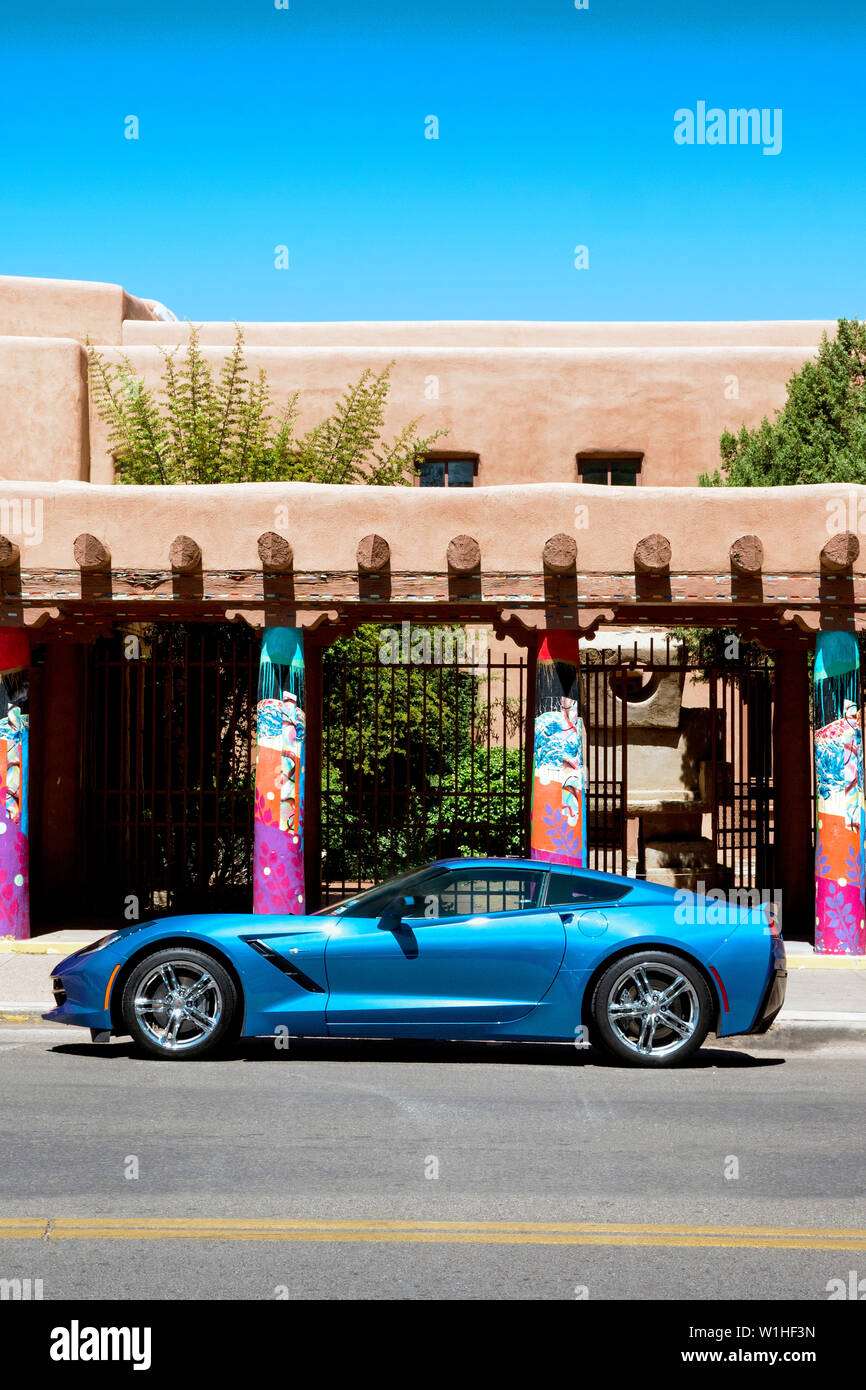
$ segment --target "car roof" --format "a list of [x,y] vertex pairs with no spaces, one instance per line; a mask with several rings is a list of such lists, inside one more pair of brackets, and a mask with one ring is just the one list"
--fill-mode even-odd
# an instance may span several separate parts
[[636,882],[627,876],[543,860],[504,856],[492,857],[459,857],[445,858],[433,861],[428,865],[422,865],[419,869],[436,867],[447,868],[479,868],[488,867],[519,868],[577,874],[601,882]]

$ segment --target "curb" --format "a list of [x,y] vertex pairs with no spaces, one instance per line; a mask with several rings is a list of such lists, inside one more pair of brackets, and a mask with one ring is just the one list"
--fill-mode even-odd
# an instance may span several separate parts
[[815,970],[843,970],[862,971],[866,970],[866,957],[859,957],[839,955],[802,955],[788,953],[787,958],[787,971],[810,969]]
[[9,1002],[0,1002],[0,1024],[21,1023],[29,1023],[35,1021],[41,1021],[43,1013],[50,1011],[54,1006],[53,1002],[38,1003],[28,1002],[11,1001]]
[[43,955],[50,955],[65,956],[73,953],[89,943],[85,940],[72,940],[61,943],[53,942],[41,942],[36,939],[22,941],[0,940],[0,954],[18,954],[38,956]]

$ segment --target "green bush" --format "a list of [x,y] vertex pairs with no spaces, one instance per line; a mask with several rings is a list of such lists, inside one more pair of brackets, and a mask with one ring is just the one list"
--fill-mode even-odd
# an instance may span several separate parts
[[245,358],[243,332],[237,324],[235,346],[216,374],[201,349],[198,329],[191,325],[188,345],[178,362],[176,350],[161,349],[164,360],[163,382],[158,392],[147,387],[125,355],[114,365],[88,342],[91,391],[97,411],[108,427],[118,482],[130,484],[197,484],[275,481],[390,485],[411,483],[419,464],[443,430],[426,437],[418,435],[419,418],[412,420],[388,443],[382,437],[392,363],[378,373],[367,368],[323,421],[301,437],[296,435],[300,393],[294,392],[274,416],[269,385],[264,369],[251,379]]

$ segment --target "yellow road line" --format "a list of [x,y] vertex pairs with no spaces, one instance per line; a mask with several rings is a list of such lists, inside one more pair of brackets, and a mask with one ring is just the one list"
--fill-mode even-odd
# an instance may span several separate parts
[[46,1233],[49,1223],[46,1218],[17,1217],[0,1217],[0,1237],[19,1238],[29,1236],[40,1237]]
[[820,1250],[866,1251],[866,1242],[842,1238],[835,1240],[797,1240],[793,1238],[747,1238],[725,1237],[714,1239],[699,1236],[529,1233],[476,1231],[472,1232],[322,1231],[275,1231],[163,1230],[155,1228],[135,1230],[81,1228],[51,1232],[50,1239],[155,1240],[177,1239],[269,1243],[336,1243],[466,1244],[471,1245],[502,1244],[552,1246],[689,1247],[704,1248]]
[[353,1219],[146,1217],[109,1216],[105,1217],[57,1217],[53,1224],[55,1230],[79,1227],[96,1227],[151,1228],[185,1230],[311,1230],[484,1231],[562,1233],[720,1235],[752,1236],[853,1237],[866,1241],[866,1228],[774,1227],[639,1223],[532,1221]]
[[371,1243],[577,1245],[752,1249],[832,1250],[866,1250],[866,1228],[712,1226],[659,1224],[493,1221],[324,1220],[248,1218],[94,1217],[63,1217],[54,1219],[0,1216],[0,1239],[162,1240],[183,1239],[192,1240],[305,1243]]

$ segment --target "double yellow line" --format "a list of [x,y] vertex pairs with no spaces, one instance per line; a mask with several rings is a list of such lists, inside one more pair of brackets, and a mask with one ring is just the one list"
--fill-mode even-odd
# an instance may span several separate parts
[[566,1246],[626,1246],[866,1251],[866,1228],[820,1228],[510,1221],[474,1221],[332,1220],[159,1217],[63,1217],[53,1218],[0,1216],[0,1239],[83,1240],[184,1240],[272,1242],[561,1245]]

